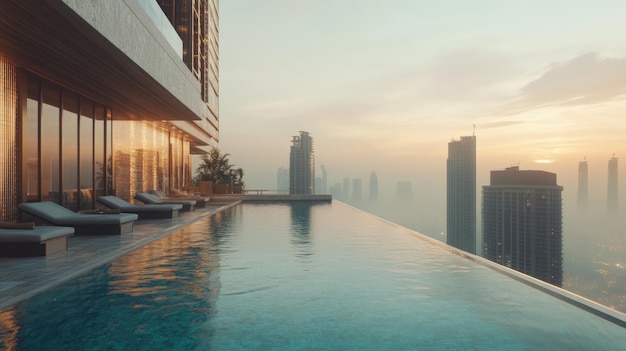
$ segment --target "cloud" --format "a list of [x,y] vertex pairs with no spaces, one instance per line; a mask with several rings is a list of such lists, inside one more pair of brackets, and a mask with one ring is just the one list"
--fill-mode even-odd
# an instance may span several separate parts
[[524,121],[511,120],[509,121],[489,122],[485,123],[480,123],[476,126],[480,129],[491,129],[496,128],[507,127],[517,125],[524,123]]
[[518,99],[505,107],[507,114],[516,114],[544,107],[563,106],[577,106],[598,104],[619,98],[626,94],[626,58],[604,58],[595,53],[587,53],[567,61],[551,65],[541,76],[522,87]]

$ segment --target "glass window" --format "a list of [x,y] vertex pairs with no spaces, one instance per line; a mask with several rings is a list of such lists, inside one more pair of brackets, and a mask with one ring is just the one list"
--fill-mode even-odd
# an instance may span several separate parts
[[94,151],[95,173],[95,197],[105,195],[106,174],[105,151],[105,110],[103,106],[95,103],[94,118]]
[[61,141],[62,149],[62,182],[63,190],[61,200],[62,205],[74,211],[78,210],[78,116],[78,99],[76,95],[67,92],[63,92],[62,135]]
[[42,98],[41,123],[41,197],[43,201],[49,200],[61,204],[60,179],[60,151],[59,127],[60,121],[60,89],[46,83],[42,83]]
[[94,206],[94,198],[93,194],[94,182],[94,145],[94,103],[86,99],[81,99],[80,104],[81,113],[80,116],[80,180],[79,189],[80,209],[92,209]]
[[39,80],[33,77],[29,77],[28,86],[27,109],[27,113],[23,128],[24,128],[23,153],[24,161],[26,172],[25,181],[26,201],[31,202],[35,202],[40,200],[39,193],[39,158],[38,154],[39,150],[39,111],[40,89]]

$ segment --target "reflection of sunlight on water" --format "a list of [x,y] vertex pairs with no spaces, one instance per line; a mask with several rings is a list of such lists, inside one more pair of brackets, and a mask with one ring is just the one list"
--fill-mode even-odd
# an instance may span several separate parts
[[[211,243],[211,237],[207,229],[191,226],[175,234],[163,238],[145,247],[141,250],[137,250],[112,262],[108,272],[111,277],[109,284],[111,294],[119,293],[134,296],[155,296],[152,301],[156,302],[166,300],[168,295],[157,297],[159,293],[178,288],[185,289],[185,293],[199,297],[204,296],[204,291],[207,287],[206,283],[212,273],[218,270],[217,256],[215,255],[216,249]],[[190,270],[181,263],[188,257],[193,257],[197,260],[199,269]],[[134,307],[142,307],[138,305]]]
[[17,346],[17,336],[20,329],[18,325],[15,317],[15,313],[13,309],[9,309],[0,313],[0,349],[8,351],[15,350]]

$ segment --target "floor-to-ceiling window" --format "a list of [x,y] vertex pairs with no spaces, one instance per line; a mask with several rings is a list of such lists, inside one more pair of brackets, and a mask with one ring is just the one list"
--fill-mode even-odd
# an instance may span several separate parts
[[26,201],[53,201],[75,211],[94,208],[95,204],[94,191],[98,195],[111,194],[111,130],[110,109],[81,95],[58,86],[29,73],[27,80],[28,84],[25,114],[23,120],[23,138],[22,142],[25,177],[23,177],[22,190]]
[[[60,123],[61,109],[59,108],[61,100],[60,88],[43,81],[41,85],[40,116],[40,169],[41,201],[52,201],[58,203],[62,203],[60,187]],[[24,140],[26,144],[30,140]]]

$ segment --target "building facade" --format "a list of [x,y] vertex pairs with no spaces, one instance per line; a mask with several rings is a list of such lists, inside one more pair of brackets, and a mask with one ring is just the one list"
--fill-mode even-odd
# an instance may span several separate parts
[[502,171],[491,171],[491,185],[483,187],[483,207],[482,214],[484,245],[483,257],[557,286],[562,286],[562,187],[557,185],[556,174],[543,171],[527,170],[520,171],[518,167],[512,167]]
[[191,155],[208,151],[218,140],[219,117],[218,104],[218,21],[218,0],[188,1],[164,0],[59,1],[3,0],[0,6],[0,220],[13,221],[18,219],[17,203],[50,200],[73,210],[93,209],[97,195],[112,194],[130,201],[137,192],[187,187],[191,179]]
[[292,145],[290,151],[289,184],[289,194],[315,194],[315,162],[313,146],[313,139],[308,132],[300,131],[300,135],[292,137]]
[[378,199],[378,181],[377,176],[375,172],[372,172],[370,176],[369,187],[369,200],[373,202],[377,201]]
[[471,253],[476,253],[476,140],[475,136],[464,136],[457,140],[453,140],[448,144],[447,177],[447,244]]

